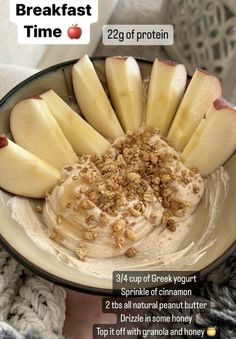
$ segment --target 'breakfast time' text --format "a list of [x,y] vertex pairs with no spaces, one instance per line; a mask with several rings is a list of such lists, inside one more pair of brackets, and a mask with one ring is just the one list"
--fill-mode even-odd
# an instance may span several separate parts
[[27,6],[24,4],[20,3],[15,6],[17,16],[71,16],[85,16],[83,15],[91,16],[92,14],[92,5],[88,4],[84,6],[75,7],[73,6],[69,6],[65,3],[60,6],[53,4],[50,6],[41,7],[39,6]]
[[37,2],[35,5],[33,0],[10,0],[10,21],[17,24],[18,28],[18,43],[23,44],[88,44],[90,41],[90,25],[98,21],[98,0],[66,0],[49,0],[44,4]]

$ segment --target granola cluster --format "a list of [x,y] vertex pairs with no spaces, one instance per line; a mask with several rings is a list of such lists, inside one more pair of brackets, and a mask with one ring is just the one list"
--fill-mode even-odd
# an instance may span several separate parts
[[[99,237],[99,230],[104,231],[110,235],[121,252],[125,249],[126,257],[133,257],[136,253],[135,243],[139,240],[136,233],[141,229],[137,226],[143,218],[151,226],[150,231],[157,225],[163,224],[171,231],[176,231],[176,220],[185,216],[186,212],[192,206],[179,194],[179,190],[187,188],[198,199],[202,193],[202,179],[196,169],[186,169],[181,162],[178,155],[164,138],[160,137],[155,129],[146,129],[134,133],[129,132],[125,138],[121,138],[115,142],[111,148],[104,155],[84,155],[79,158],[79,164],[65,167],[63,174],[58,185],[59,187],[68,181],[69,192],[63,200],[63,211],[68,210],[84,218],[85,223],[84,228],[81,232],[83,240],[88,243],[94,243]],[[86,247],[82,240],[76,250],[79,259],[84,260],[86,253]],[[61,215],[56,215],[56,223],[64,223]]]
[[[144,212],[146,206],[156,197],[165,209],[165,214],[163,220],[166,225],[171,224],[170,219],[173,216],[182,217],[188,204],[178,197],[178,193],[177,183],[183,186],[187,185],[192,182],[192,178],[199,174],[198,169],[184,170],[180,170],[180,161],[178,155],[166,148],[167,142],[164,137],[159,137],[155,128],[134,133],[128,133],[127,137],[118,141],[114,144],[115,154],[113,150],[109,151],[102,156],[92,156],[91,160],[95,165],[98,170],[95,177],[92,176],[92,170],[84,169],[86,178],[90,183],[94,181],[98,186],[94,189],[87,189],[85,193],[89,199],[104,212],[116,216],[118,208],[126,205],[128,201],[138,200],[138,203],[128,210],[132,216],[138,216]],[[194,194],[198,194],[200,190],[200,185],[192,184],[192,190]],[[155,215],[150,215],[150,221],[155,224]],[[128,215],[128,212],[123,215],[125,219]],[[103,184],[105,178],[105,187]],[[199,184],[202,184],[200,179]],[[171,230],[174,230],[172,225]],[[99,186],[100,181],[102,185]]]

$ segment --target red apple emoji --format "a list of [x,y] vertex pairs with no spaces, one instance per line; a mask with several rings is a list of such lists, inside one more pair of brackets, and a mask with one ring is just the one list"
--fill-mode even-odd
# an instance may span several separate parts
[[72,25],[72,26],[68,28],[67,33],[70,39],[78,39],[80,38],[82,33],[82,29],[76,24],[77,25]]

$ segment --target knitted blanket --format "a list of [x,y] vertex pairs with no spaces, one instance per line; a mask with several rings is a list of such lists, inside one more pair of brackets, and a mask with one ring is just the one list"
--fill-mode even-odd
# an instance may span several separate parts
[[0,338],[8,339],[13,338],[19,339],[28,338],[35,339],[46,338],[51,339],[62,338],[62,331],[65,318],[65,290],[33,274],[29,271],[25,269],[17,262],[9,256],[5,250],[0,247]]

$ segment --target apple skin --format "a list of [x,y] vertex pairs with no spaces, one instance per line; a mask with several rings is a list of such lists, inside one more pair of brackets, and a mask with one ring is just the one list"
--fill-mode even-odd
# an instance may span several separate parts
[[72,25],[72,26],[68,28],[67,33],[70,39],[78,39],[80,38],[82,34],[82,30],[79,26],[75,25]]
[[2,135],[0,138],[0,188],[13,194],[33,198],[44,198],[47,191],[53,188],[57,184],[60,177],[60,172],[55,168],[13,142]]
[[233,107],[222,97],[220,97],[216,99],[213,103],[213,105],[216,110],[227,109],[233,109]]
[[181,155],[181,159],[184,163],[186,167],[198,169],[201,175],[205,177],[210,174],[225,163],[236,150],[236,109],[231,105],[222,97],[219,97],[213,102],[191,137]]
[[182,152],[185,147],[202,119],[213,102],[222,95],[222,88],[220,80],[214,75],[202,69],[198,68],[194,73],[182,99],[179,106],[174,118],[167,136],[168,140],[177,151]]
[[8,141],[7,138],[3,137],[5,136],[0,136],[0,149],[7,146],[8,145]]

